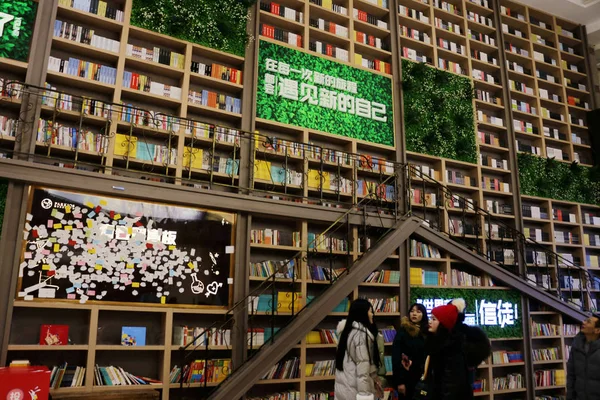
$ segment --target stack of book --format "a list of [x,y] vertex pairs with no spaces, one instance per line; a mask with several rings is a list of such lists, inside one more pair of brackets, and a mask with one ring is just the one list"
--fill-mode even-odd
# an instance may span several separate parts
[[59,0],[59,5],[61,6],[73,8],[103,17],[121,22],[124,20],[124,12],[116,8],[108,6],[107,2],[100,0]]
[[339,277],[346,272],[346,268],[338,268],[324,267],[317,265],[309,265],[307,266],[309,274],[311,280],[316,281],[335,281]]
[[271,260],[259,262],[250,262],[250,276],[255,277],[262,277],[267,278],[273,275],[277,278],[286,278],[290,279],[298,276],[295,267],[297,265],[295,259],[290,260],[285,260],[275,261]]
[[309,332],[306,336],[306,344],[337,344],[339,338],[336,329],[322,329],[318,330]]
[[175,365],[170,373],[170,383],[180,383],[181,379],[185,384],[194,383],[221,383],[231,372],[231,359],[212,359],[210,360],[196,360],[187,365],[182,369]]
[[516,373],[514,374],[510,374],[505,377],[500,377],[494,378],[493,385],[493,391],[499,390],[503,390],[518,389],[523,388],[524,378],[521,374]]
[[440,251],[436,247],[420,242],[411,239],[411,254],[410,252],[411,257],[429,258],[433,258],[442,259]]
[[116,68],[91,62],[81,60],[70,56],[68,59],[62,59],[55,57],[49,56],[48,71],[63,73],[69,75],[92,80],[110,85],[114,85],[116,82],[116,76],[117,72]]
[[398,312],[398,295],[390,298],[385,299],[381,298],[369,298],[367,299],[372,305],[375,312],[381,312],[385,313]]
[[533,336],[537,337],[542,336],[560,336],[560,328],[558,325],[547,323],[542,323],[532,322],[532,332]]
[[36,141],[48,145],[52,145],[68,147],[74,150],[75,149],[94,152],[103,153],[108,143],[108,137],[86,130],[80,131],[76,128],[72,127],[68,127],[56,122],[40,119],[38,125]]
[[102,36],[96,35],[94,29],[56,20],[54,27],[54,37],[62,38],[91,46],[100,49],[117,53],[119,52],[120,42]]
[[307,363],[305,368],[305,372],[307,377],[320,376],[334,376],[336,368],[335,367],[335,360],[326,360],[322,361],[317,361],[314,363]]
[[320,234],[309,232],[308,235],[308,246],[309,250],[322,250],[327,251],[331,250],[333,251],[344,252],[348,251],[348,241],[345,239],[337,238],[329,236],[324,236]]
[[141,74],[128,71],[124,71],[123,80],[123,87],[136,90],[142,91],[159,96],[169,98],[180,100],[181,98],[181,88],[153,81],[151,77]]
[[393,342],[397,332],[393,326],[392,326],[379,330],[382,335],[385,343],[391,343]]
[[123,368],[111,366],[103,367],[96,365],[95,370],[95,375],[94,386],[120,386],[143,385],[162,385],[162,382],[149,378],[136,376],[124,370]]
[[497,365],[500,364],[516,363],[523,362],[523,356],[522,352],[518,351],[494,351],[492,354],[492,363]]
[[204,89],[200,92],[190,90],[188,94],[188,102],[199,105],[218,109],[234,113],[241,113],[241,100],[238,98]]
[[0,137],[2,136],[6,136],[15,137],[17,128],[18,126],[18,120],[13,119],[6,116],[0,115]]
[[573,336],[577,335],[580,331],[580,325],[572,324],[563,324],[563,335],[568,336]]
[[535,372],[536,387],[560,386],[564,386],[566,383],[565,370],[540,370]]
[[226,81],[237,84],[242,84],[242,71],[235,68],[229,67],[219,64],[214,63],[210,64],[205,64],[201,62],[192,61],[191,66],[191,72],[199,74],[205,76]]
[[281,246],[287,246],[300,247],[301,233],[299,232],[288,232],[275,229],[265,228],[267,229],[255,229],[251,230],[251,244],[259,244]]
[[270,371],[265,374],[262,378],[267,380],[278,379],[295,379],[299,378],[300,372],[299,370],[300,366],[300,360],[297,356],[293,358],[285,361],[281,361],[272,367]]
[[472,275],[460,270],[452,269],[451,272],[451,282],[452,286],[460,286],[477,287],[482,286],[483,279],[480,276]]
[[410,270],[410,285],[422,285],[439,286],[443,286],[447,284],[447,274],[443,272],[434,271],[411,267]]
[[231,342],[231,330],[227,329],[196,327],[194,328],[186,326],[175,326],[173,333],[173,345],[185,346],[191,343],[195,346],[229,346]]
[[[300,392],[291,390],[289,391],[276,393],[261,397],[247,397],[247,400],[301,400]],[[328,397],[320,397],[320,394],[307,394],[306,400],[329,400]]]
[[394,284],[398,284],[400,280],[400,271],[394,270],[379,270],[371,273],[363,282],[370,283],[379,283]]
[[534,349],[532,351],[533,361],[554,361],[560,359],[560,355],[559,348],[555,347],[554,348]]
[[60,366],[54,366],[51,373],[50,382],[50,388],[55,389],[67,387],[79,387],[83,386],[84,382],[83,383],[86,368],[84,367],[68,365],[66,362]]
[[183,69],[185,65],[185,56],[182,54],[158,47],[153,47],[151,50],[144,47],[128,44],[126,50],[126,55],[134,58],[169,66],[176,68]]
[[283,18],[302,24],[304,23],[303,12],[292,9],[294,8],[284,6],[274,2],[262,1],[260,3],[260,9],[269,13],[274,14]]

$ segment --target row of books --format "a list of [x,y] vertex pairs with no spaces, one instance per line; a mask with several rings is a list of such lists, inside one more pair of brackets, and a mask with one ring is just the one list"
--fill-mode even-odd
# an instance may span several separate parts
[[[548,209],[543,207],[538,206],[534,205],[524,204],[522,206],[522,212],[524,217],[539,219],[549,219]],[[572,217],[575,217],[574,213]],[[574,220],[570,222],[575,222]]]
[[534,361],[550,361],[559,360],[561,356],[560,352],[558,347],[552,347],[554,348],[532,349],[532,356]]
[[385,313],[398,312],[398,307],[399,303],[398,296],[393,297],[384,299],[382,298],[369,298],[367,299],[371,304],[375,312],[381,312]]
[[276,278],[285,278],[290,279],[297,275],[296,270],[296,262],[295,258],[290,260],[283,260],[275,261],[271,260],[258,262],[250,262],[250,276],[255,277],[262,277],[266,278],[275,275]]
[[52,369],[50,379],[50,388],[55,389],[67,387],[82,387],[84,383],[85,372],[86,368],[84,367],[70,365],[66,362],[59,366],[54,366]]
[[[130,104],[123,103],[120,112],[117,112],[117,118],[121,121],[130,123],[136,125],[141,125],[163,130],[164,131],[169,131],[175,134],[179,131],[182,125],[180,119],[174,116],[152,111],[141,110]],[[189,125],[183,124],[187,127]]]
[[482,286],[483,280],[481,276],[476,276],[460,270],[452,269],[451,272],[451,280],[452,286],[460,286],[477,287]]
[[447,285],[447,273],[432,270],[428,270],[420,268],[412,267],[410,269],[410,285],[415,285],[444,286]]
[[361,10],[354,8],[353,11],[353,16],[356,20],[368,23],[376,26],[383,29],[388,29],[388,23],[380,19],[376,16]]
[[[428,33],[420,31],[416,29],[400,25],[399,28],[399,32],[402,37],[406,37],[415,40],[428,44],[432,43],[431,42],[431,38]],[[405,57],[409,57],[409,56],[405,54]],[[402,53],[409,53],[406,51]]]
[[179,383],[183,380],[183,383],[221,383],[231,372],[231,359],[212,359],[210,360],[196,360],[187,365],[183,369],[175,365],[170,372],[169,378],[171,383]]
[[391,65],[389,62],[385,62],[377,59],[373,59],[373,60],[366,58],[361,54],[355,53],[354,62],[357,65],[384,73],[391,74]]
[[14,99],[12,100],[21,99],[23,95],[22,84],[14,82],[12,79],[0,77],[0,97]]
[[389,326],[389,327],[379,330],[382,335],[385,343],[393,343],[394,340],[397,332],[393,326]]
[[94,384],[97,386],[122,386],[145,385],[161,384],[161,382],[150,378],[137,376],[130,373],[119,367],[111,366],[101,367],[96,364],[95,371],[95,375]]
[[[301,400],[300,392],[291,390],[285,392],[270,394],[265,396],[257,397],[247,397],[248,400]],[[307,400],[328,400],[328,397],[320,397],[321,394],[307,394]]]
[[286,43],[290,45],[302,48],[302,35],[293,33],[261,22],[260,27],[260,34],[265,37]]
[[314,281],[334,281],[345,273],[346,269],[344,268],[337,268],[324,267],[317,265],[309,265],[307,266],[310,279]]
[[205,89],[200,92],[190,90],[188,93],[188,102],[192,104],[196,104],[239,114],[241,113],[241,99],[224,94],[218,93]]
[[329,236],[324,236],[320,234],[309,232],[308,235],[308,246],[309,250],[322,250],[329,251],[329,250],[341,252],[347,252],[349,249],[348,244],[348,240]]
[[434,24],[436,27],[446,31],[462,35],[462,30],[461,26],[452,22],[446,21],[440,18],[436,17],[434,19]]
[[496,58],[492,55],[476,49],[471,49],[471,57],[478,60],[488,63],[490,63],[497,66],[498,62]]
[[338,59],[344,61],[349,61],[349,54],[348,50],[344,49],[328,43],[319,41],[318,40],[314,40],[309,42],[309,50]]
[[117,69],[115,68],[95,63],[81,60],[70,56],[69,59],[62,59],[55,57],[49,56],[48,71],[56,72],[78,77],[92,80],[107,84],[114,85],[116,82]]
[[356,192],[358,197],[375,196],[378,200],[391,201],[396,201],[396,190],[395,186],[363,179],[359,179],[356,183]]
[[161,64],[181,69],[185,68],[185,55],[172,51],[168,49],[162,48],[156,46],[150,49],[144,47],[131,44],[127,44],[126,51],[126,55],[134,58]]
[[483,189],[502,192],[506,193],[510,193],[510,184],[505,182],[500,181],[500,179],[484,176],[482,180],[481,188]]
[[175,326],[173,332],[173,345],[184,346],[193,343],[194,346],[227,346],[231,344],[231,330],[227,329],[209,328],[201,327]]
[[579,333],[580,331],[580,325],[572,324],[563,324],[563,335],[568,336],[573,336]]
[[566,382],[565,370],[540,370],[535,372],[535,379],[536,387],[561,386],[565,386]]
[[301,247],[301,232],[293,232],[283,231],[276,229],[264,228],[266,229],[251,229],[251,244],[259,244],[281,246],[286,246]]
[[482,110],[477,110],[477,121],[503,127],[504,125],[504,121],[502,118],[494,116],[488,114]]
[[465,45],[459,44],[456,43],[442,38],[438,38],[437,43],[438,47],[445,49],[458,54],[465,55],[466,53],[466,49]]
[[106,1],[98,0],[59,0],[59,5],[76,9],[103,17],[121,22],[124,20],[124,12],[114,7],[109,6]]
[[433,5],[434,3],[434,7],[438,8],[453,14],[458,15],[462,15],[460,8],[453,4],[442,0],[434,0]]
[[480,164],[480,165],[495,168],[506,170],[508,170],[508,160],[496,157],[490,155],[486,155],[482,153],[481,152],[479,156]]
[[493,27],[493,20],[485,15],[481,15],[477,13],[472,11],[468,11],[467,14],[467,19],[474,22],[491,27]]
[[416,241],[411,239],[411,250],[410,257],[431,258],[435,258],[439,259],[442,258],[440,251],[435,247],[428,244]]
[[118,54],[120,47],[120,42],[116,40],[110,39],[96,34],[94,29],[74,24],[56,20],[53,33],[54,37],[62,38],[91,46],[100,49],[113,52]]
[[411,202],[416,205],[437,206],[437,195],[434,193],[426,193],[423,195],[423,189],[411,189]]
[[377,283],[394,284],[398,284],[400,280],[400,271],[394,270],[378,270],[371,272],[368,277],[363,282],[370,283]]
[[525,379],[521,374],[516,373],[510,374],[505,377],[498,377],[494,378],[493,383],[493,391],[502,390],[520,389],[524,387]]
[[494,104],[501,105],[502,105],[502,100],[501,98],[496,96],[497,95],[486,90],[479,89],[475,89],[475,98],[482,101]]
[[425,54],[420,51],[415,50],[407,47],[402,47],[402,57],[406,58],[415,62],[422,63],[432,64],[432,59]]
[[250,348],[255,348],[263,345],[264,343],[269,341],[273,336],[275,334],[279,331],[279,328],[252,328],[247,330],[247,343]]
[[523,362],[523,353],[519,351],[506,351],[502,350],[500,351],[496,351],[492,352],[492,363],[496,365],[500,364],[517,363]]
[[278,3],[274,2],[260,1],[260,9],[267,12],[281,17],[290,20],[303,24],[304,22],[304,17],[303,12],[294,9],[290,7],[283,6]]
[[584,224],[591,225],[600,226],[600,215],[596,215],[588,212],[583,212],[582,215]]
[[386,42],[380,38],[360,31],[355,31],[355,41],[364,44],[368,45],[372,47],[389,51],[389,47],[388,47]]
[[162,164],[177,164],[177,148],[170,148],[166,145],[150,143],[144,140],[139,142],[138,137],[121,134],[116,134],[115,136],[114,155],[133,158],[140,160],[154,162]]
[[242,84],[242,71],[235,68],[229,67],[219,64],[214,63],[210,64],[205,64],[201,62],[192,61],[191,66],[191,72],[210,77],[226,81],[237,84]]
[[302,307],[302,294],[297,292],[278,291],[275,295],[275,309],[273,306],[274,302],[273,294],[261,294],[257,296],[248,296],[248,304],[250,311],[263,312],[272,312],[274,311],[284,313],[298,312]]
[[257,158],[254,163],[254,179],[256,180],[269,182],[274,184],[289,185],[295,185],[299,187],[302,187],[304,183],[304,176],[302,173],[291,168],[286,168],[283,166],[274,165],[269,161],[264,161]]
[[14,137],[16,136],[16,132],[18,128],[18,120],[13,119],[4,115],[0,115],[0,137],[5,136]]
[[287,360],[279,362],[270,369],[262,378],[267,380],[278,379],[295,379],[299,378],[300,372],[300,360],[298,357],[294,357],[294,358]]
[[98,134],[88,130],[78,130],[78,128],[65,126],[57,122],[49,121],[40,118],[39,120],[36,141],[48,145],[52,145],[68,147],[72,149],[76,149],[100,153],[105,153],[109,139],[104,135]]
[[305,367],[305,373],[307,377],[320,376],[334,376],[336,371],[335,364],[335,360],[325,360],[321,361],[317,361],[314,363],[307,363]]
[[239,145],[240,141],[241,132],[237,129],[195,121],[191,121],[183,121],[184,127],[184,133],[195,138],[215,139],[218,142]]
[[532,320],[532,332],[533,336],[560,336],[561,332],[559,325],[552,324],[548,323],[539,323]]
[[141,74],[128,71],[124,71],[123,80],[123,87],[153,94],[158,96],[180,100],[181,98],[181,88],[154,81],[151,77]]
[[320,329],[318,330],[314,330],[310,332],[306,335],[306,344],[338,344],[338,339],[337,329]]
[[214,154],[210,151],[205,151],[202,149],[186,147],[185,146],[184,151],[183,166],[188,169],[201,170],[204,172],[212,172],[226,175],[229,177],[237,176],[239,172],[239,159],[233,159],[227,156],[217,155]]
[[472,386],[473,388],[473,392],[477,393],[478,392],[486,392],[488,389],[487,384],[487,380],[485,379],[479,379],[474,381]]
[[349,32],[348,27],[341,25],[325,20],[321,18],[309,18],[309,26],[325,31],[334,35],[346,38],[350,37],[348,36]]
[[512,99],[511,101],[511,105],[512,109],[518,111],[535,115],[537,115],[537,108],[524,101],[516,100],[517,99]]
[[399,13],[404,16],[412,18],[422,22],[426,24],[429,24],[429,16],[427,15],[423,12],[418,10],[412,9],[403,5],[399,5]]

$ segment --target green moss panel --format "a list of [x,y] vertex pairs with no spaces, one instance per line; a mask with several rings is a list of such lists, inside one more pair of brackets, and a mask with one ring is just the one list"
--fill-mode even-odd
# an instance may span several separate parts
[[413,152],[473,163],[477,163],[477,152],[474,121],[473,96],[473,89],[469,79],[450,73],[429,67],[425,64],[402,60],[402,81],[404,108],[404,118],[407,150]]

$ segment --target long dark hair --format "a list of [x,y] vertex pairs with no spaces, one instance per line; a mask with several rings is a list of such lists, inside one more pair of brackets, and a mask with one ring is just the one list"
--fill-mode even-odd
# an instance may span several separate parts
[[419,325],[420,333],[421,335],[426,336],[428,333],[429,325],[428,320],[428,316],[427,311],[424,305],[419,303],[414,303],[409,307],[408,311],[409,315],[408,316],[410,322],[412,323],[412,321],[410,321],[410,313],[415,306],[421,312],[423,316],[421,320],[418,325]]
[[345,326],[340,336],[336,353],[336,369],[343,371],[343,363],[347,348],[348,337],[353,328],[353,323],[357,322],[363,325],[367,330],[373,334],[374,338],[372,342],[373,346],[370,350],[368,345],[369,341],[368,334],[365,330],[365,332],[367,347],[371,363],[379,367],[381,364],[376,338],[378,333],[376,325],[369,322],[368,312],[373,309],[372,305],[365,299],[357,299],[351,303],[348,317],[346,321]]

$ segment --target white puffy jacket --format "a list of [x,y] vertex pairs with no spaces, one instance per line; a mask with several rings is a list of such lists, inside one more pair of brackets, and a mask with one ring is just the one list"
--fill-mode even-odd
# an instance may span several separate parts
[[[335,400],[376,400],[376,393],[374,379],[377,373],[377,369],[373,362],[373,350],[374,338],[371,332],[361,324],[357,322],[353,322],[353,328],[348,337],[347,348],[343,364],[343,371],[336,369],[335,382]],[[346,320],[342,320],[337,326],[338,338],[342,332],[346,324]]]

